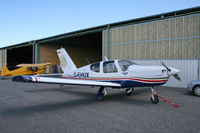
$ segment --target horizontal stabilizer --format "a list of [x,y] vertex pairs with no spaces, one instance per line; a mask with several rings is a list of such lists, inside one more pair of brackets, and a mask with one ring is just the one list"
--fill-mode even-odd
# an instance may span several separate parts
[[32,82],[32,80],[31,76],[16,76],[12,78],[12,81],[21,82]]

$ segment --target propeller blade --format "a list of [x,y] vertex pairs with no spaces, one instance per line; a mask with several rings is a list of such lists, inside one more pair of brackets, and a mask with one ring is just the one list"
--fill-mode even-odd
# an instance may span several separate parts
[[[180,81],[181,81],[181,79],[179,75],[178,74],[174,74],[173,77]],[[160,63],[166,68],[168,72],[171,72],[171,69],[166,66],[163,62]]]
[[161,63],[170,73],[171,69],[166,66],[162,61]]
[[178,74],[174,74],[173,77],[180,81],[181,81],[181,79],[179,75]]

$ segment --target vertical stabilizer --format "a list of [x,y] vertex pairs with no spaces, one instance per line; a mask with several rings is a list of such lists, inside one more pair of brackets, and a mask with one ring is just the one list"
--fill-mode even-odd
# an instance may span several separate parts
[[1,72],[1,76],[6,76],[10,75],[10,72],[6,66],[3,66]]
[[61,67],[64,73],[67,73],[73,70],[77,69],[74,63],[70,57],[67,53],[64,48],[60,48],[62,49],[58,49],[57,52],[60,62]]

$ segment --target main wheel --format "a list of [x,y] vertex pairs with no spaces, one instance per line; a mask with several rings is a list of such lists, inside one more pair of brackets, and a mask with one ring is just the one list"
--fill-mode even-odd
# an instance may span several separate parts
[[104,98],[106,94],[105,90],[104,92],[104,87],[100,87],[98,93],[97,92],[96,97],[97,101],[102,101]]
[[200,96],[200,86],[198,85],[196,86],[194,86],[193,91],[194,95],[199,96]]
[[154,93],[151,97],[151,101],[153,104],[157,104],[159,101],[159,97],[155,94]]
[[100,95],[96,96],[97,101],[102,101],[104,99],[104,95]]
[[133,88],[129,88],[127,89],[126,90],[126,95],[129,96],[133,93],[134,89]]

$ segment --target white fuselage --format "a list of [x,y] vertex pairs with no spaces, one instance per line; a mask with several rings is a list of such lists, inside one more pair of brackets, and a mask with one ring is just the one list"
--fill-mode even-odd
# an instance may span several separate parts
[[127,60],[114,60],[110,61],[104,61],[97,63],[92,64],[76,69],[73,71],[67,71],[69,72],[63,74],[63,78],[68,78],[84,80],[106,81],[110,82],[119,83],[120,83],[122,87],[127,87],[148,86],[154,86],[161,85],[167,82],[169,77],[169,74],[165,67],[161,66],[141,66],[134,63],[131,64],[131,61]]

